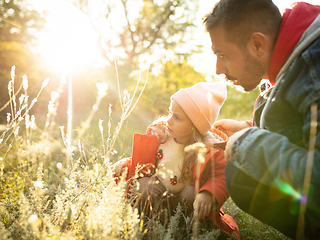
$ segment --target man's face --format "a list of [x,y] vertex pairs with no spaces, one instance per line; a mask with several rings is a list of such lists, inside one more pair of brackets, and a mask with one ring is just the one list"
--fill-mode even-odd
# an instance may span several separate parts
[[232,81],[234,85],[238,85],[243,87],[245,91],[250,91],[254,89],[260,82],[265,74],[265,71],[262,63],[252,56],[250,54],[246,47],[242,49],[234,43],[227,41],[225,30],[221,27],[215,27],[210,32],[210,36],[212,44],[212,49],[214,53],[217,57],[216,68],[216,74],[225,74],[226,80]]

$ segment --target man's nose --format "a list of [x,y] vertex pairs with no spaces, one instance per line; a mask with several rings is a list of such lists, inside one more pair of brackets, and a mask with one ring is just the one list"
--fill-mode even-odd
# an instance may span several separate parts
[[225,66],[219,58],[217,58],[216,65],[216,74],[218,75],[223,74],[227,74],[227,70]]

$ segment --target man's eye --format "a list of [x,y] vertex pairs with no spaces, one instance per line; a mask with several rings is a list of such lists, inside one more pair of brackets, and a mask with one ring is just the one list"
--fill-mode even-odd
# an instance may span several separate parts
[[220,54],[217,56],[217,57],[221,59],[224,59],[224,55]]

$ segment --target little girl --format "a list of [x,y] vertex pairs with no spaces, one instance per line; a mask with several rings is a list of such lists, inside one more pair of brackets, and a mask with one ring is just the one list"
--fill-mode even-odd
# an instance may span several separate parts
[[[217,226],[230,236],[240,239],[239,229],[231,216],[223,213],[222,206],[228,197],[225,182],[224,170],[226,164],[224,156],[224,149],[228,136],[216,129],[212,128],[227,94],[225,82],[221,81],[214,83],[198,83],[189,88],[181,89],[171,96],[171,102],[168,116],[159,118],[147,130],[146,134],[134,134],[132,157],[123,159],[113,165],[114,175],[117,179],[127,168],[126,180],[128,180],[127,197],[135,196],[133,200],[145,214],[149,213],[150,209],[157,210],[164,208],[168,209],[170,215],[179,203],[189,211],[193,210],[195,215],[200,219],[207,217]],[[203,143],[205,151],[204,161],[199,163],[197,151],[185,151],[185,147],[189,146],[195,143]],[[136,180],[136,184],[131,183]]]

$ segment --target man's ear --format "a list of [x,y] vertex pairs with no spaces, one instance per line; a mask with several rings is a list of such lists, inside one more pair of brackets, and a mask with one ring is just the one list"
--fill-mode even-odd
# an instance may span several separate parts
[[269,44],[268,40],[269,40],[267,36],[260,32],[255,32],[253,33],[252,33],[247,43],[247,47],[250,54],[257,59],[259,59],[264,58],[267,52],[268,52]]

